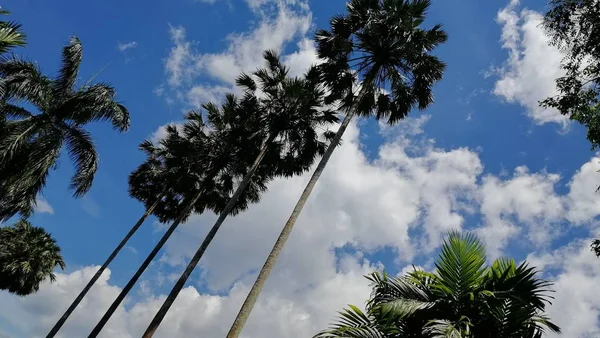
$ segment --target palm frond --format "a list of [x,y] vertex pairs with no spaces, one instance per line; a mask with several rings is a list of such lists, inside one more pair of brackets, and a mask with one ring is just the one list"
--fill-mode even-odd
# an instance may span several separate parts
[[69,44],[63,48],[61,66],[57,77],[53,82],[53,94],[58,97],[63,96],[67,96],[71,94],[76,81],[79,69],[82,59],[82,46],[80,40],[76,37],[71,37]]
[[0,95],[7,100],[27,100],[37,106],[40,110],[45,111],[48,107],[51,96],[51,81],[41,73],[38,65],[15,56],[10,57],[4,57],[0,58]]
[[33,114],[26,109],[9,103],[4,103],[0,108],[0,116],[4,117],[5,118],[12,118],[25,119],[33,117]]
[[90,134],[81,128],[63,125],[62,129],[65,135],[67,150],[72,161],[75,165],[75,173],[71,180],[70,187],[74,192],[74,197],[79,197],[85,194],[91,187],[98,164],[98,157]]
[[320,333],[314,336],[316,338],[386,338],[388,336],[378,328],[374,318],[371,317],[363,312],[355,306],[349,305],[349,309],[345,309],[339,313],[339,322],[331,325],[331,328]]
[[[0,54],[6,53],[11,49],[15,47],[24,46],[26,43],[26,36],[21,29],[22,27],[20,24],[13,22],[0,21]],[[4,10],[1,14],[7,15],[9,12]]]
[[129,129],[130,123],[130,117],[129,112],[126,107],[121,104],[114,101],[115,91],[112,87],[106,84],[96,84],[89,87],[83,88],[72,95],[61,107],[56,113],[59,117],[70,120],[79,125],[85,124],[95,121],[110,121],[116,130],[123,132]]
[[436,263],[437,273],[440,277],[440,284],[445,290],[449,290],[454,298],[458,300],[466,296],[472,289],[478,285],[485,272],[484,266],[486,259],[485,252],[485,248],[481,241],[474,235],[470,233],[462,234],[454,231],[449,233],[448,239],[443,242],[439,258]]

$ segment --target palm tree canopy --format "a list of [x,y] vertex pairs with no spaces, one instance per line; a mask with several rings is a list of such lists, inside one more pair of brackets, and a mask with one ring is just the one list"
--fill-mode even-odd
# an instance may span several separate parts
[[15,225],[0,228],[0,289],[23,296],[33,293],[39,290],[40,283],[49,278],[51,282],[55,281],[54,268],[58,266],[63,270],[65,266],[59,247],[54,239],[42,228],[33,226],[26,220],[20,220]]
[[[184,210],[186,201],[202,189],[202,194],[184,220],[193,212],[201,213],[208,209],[218,213],[224,208],[235,186],[235,182],[244,175],[252,154],[256,155],[260,144],[260,137],[252,137],[253,131],[251,127],[254,112],[248,97],[241,100],[230,94],[221,106],[213,104],[204,104],[206,119],[199,113],[193,111],[188,113],[182,128],[171,125],[166,127],[166,136],[155,145],[146,140],[140,147],[148,157],[129,177],[129,191],[131,196],[143,202],[147,207],[153,204],[157,198],[162,198],[152,213],[162,222],[171,221]],[[232,212],[236,213],[246,208],[250,203],[257,202],[259,194],[266,189],[267,177],[261,177],[251,184]]]
[[[391,124],[403,118],[414,108],[424,109],[433,102],[432,86],[441,79],[446,65],[430,52],[448,39],[440,24],[428,29],[421,28],[430,4],[430,0],[352,0],[347,3],[347,14],[331,17],[329,30],[318,30],[316,36],[318,56],[325,61],[320,65],[323,75],[323,79],[331,89],[330,101],[336,99],[342,99],[342,108],[348,109],[355,107],[359,115],[368,116],[374,115],[378,119],[385,119]],[[353,89],[358,80],[365,95],[356,104]]]
[[267,50],[262,54],[266,65],[250,74],[242,73],[237,80],[237,84],[244,89],[247,95],[257,95],[259,103],[259,116],[256,132],[261,134],[264,139],[271,139],[271,145],[265,162],[279,162],[277,175],[288,176],[297,175],[309,170],[314,161],[318,156],[323,154],[333,133],[325,129],[330,125],[339,121],[334,111],[326,108],[326,87],[322,85],[320,70],[316,67],[310,67],[302,77],[289,77],[289,68],[282,63],[278,54],[272,50]]
[[[98,164],[98,157],[91,136],[84,128],[86,124],[95,121],[109,121],[120,132],[126,131],[130,124],[129,112],[124,106],[115,101],[115,90],[107,84],[86,84],[79,88],[75,88],[79,68],[82,58],[82,47],[79,40],[73,37],[68,45],[63,48],[62,64],[57,77],[51,78],[43,75],[36,64],[14,56],[0,60],[0,92],[3,102],[0,106],[0,114],[6,121],[2,126],[0,141],[0,194],[0,220],[5,220],[18,213],[28,216],[32,212],[36,196],[44,186],[50,171],[55,165],[64,145],[75,166],[75,173],[69,186],[77,198],[90,190]],[[27,101],[37,108],[37,114],[17,105],[20,101]]]
[[506,258],[497,259],[490,266],[486,266],[485,248],[480,240],[472,234],[451,232],[443,244],[434,273],[416,270],[400,277],[391,277],[384,273],[375,272],[367,277],[371,282],[373,290],[364,312],[354,306],[341,312],[339,322],[315,337],[387,338],[392,337],[486,337],[531,338],[541,337],[545,331],[561,332],[544,314],[545,306],[550,303],[550,282],[537,278],[535,269],[524,263],[517,265],[514,260]]
[[186,198],[195,194],[200,188],[205,191],[196,203],[193,212],[200,213],[208,209],[218,213],[222,211],[238,183],[246,174],[263,146],[268,142],[269,146],[263,161],[231,213],[235,214],[246,209],[252,203],[258,202],[269,181],[276,176],[291,176],[308,170],[318,155],[323,153],[327,145],[327,131],[321,134],[316,129],[337,121],[335,114],[329,110],[322,109],[325,93],[323,86],[319,82],[318,70],[313,67],[302,77],[289,78],[287,67],[283,66],[277,54],[268,50],[264,54],[266,66],[255,71],[252,75],[242,74],[237,82],[244,90],[244,95],[239,98],[229,93],[220,106],[213,103],[204,104],[202,112],[189,112],[182,127],[168,126],[166,130],[167,136],[156,145],[146,141],[139,147],[147,154],[147,159],[130,176],[130,195],[144,203],[148,207],[161,195],[162,199],[153,212],[161,221],[166,222],[177,216],[184,208]]

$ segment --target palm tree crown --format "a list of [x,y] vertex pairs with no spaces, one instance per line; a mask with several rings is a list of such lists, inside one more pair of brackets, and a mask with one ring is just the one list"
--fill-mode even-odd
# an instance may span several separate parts
[[0,228],[0,289],[23,296],[38,291],[41,282],[48,278],[52,283],[56,279],[53,270],[57,266],[64,270],[65,265],[60,250],[55,241],[43,228],[32,226],[27,220],[21,220],[12,226]]
[[[309,169],[318,155],[323,154],[333,133],[325,129],[330,125],[339,121],[334,111],[326,108],[326,88],[321,82],[321,74],[318,68],[314,66],[309,68],[302,77],[289,77],[289,68],[282,64],[279,55],[274,51],[268,50],[263,53],[265,61],[265,66],[254,71],[251,75],[244,73],[239,76],[236,82],[249,95],[258,95],[260,114],[256,130],[269,144],[269,152],[277,157],[272,159],[278,163],[279,169],[276,175],[291,176],[301,174]],[[266,160],[270,157],[268,153]]]
[[393,277],[375,272],[367,278],[372,282],[373,290],[364,313],[354,305],[342,312],[339,322],[315,337],[343,337],[366,338],[411,337],[419,338],[434,337],[473,337],[540,338],[546,330],[561,332],[544,314],[545,307],[549,302],[550,282],[537,278],[535,269],[524,263],[517,266],[514,260],[506,258],[497,259],[490,266],[486,266],[485,247],[475,235],[452,232],[443,244],[434,273],[416,270],[400,277]]
[[[57,160],[64,145],[76,167],[70,186],[76,197],[83,195],[90,189],[98,163],[98,157],[91,136],[84,128],[86,124],[94,121],[107,120],[120,132],[126,131],[130,124],[129,113],[125,107],[114,100],[115,90],[107,84],[86,84],[79,88],[74,88],[82,58],[82,47],[79,40],[73,36],[69,45],[63,48],[62,57],[62,64],[57,78],[50,78],[42,74],[36,64],[25,61],[17,57],[5,58],[0,63],[0,92],[3,102],[0,108],[0,113],[7,121],[2,126],[0,141],[0,220],[5,220],[18,213],[28,215],[32,212],[36,196],[44,186],[50,170],[55,167]],[[35,114],[15,104],[25,100],[37,108],[39,113]]]
[[[350,109],[354,103],[355,114],[366,116],[374,115],[377,119],[386,118],[388,123],[392,124],[405,117],[413,108],[424,109],[433,102],[432,85],[442,78],[445,64],[436,57],[430,54],[433,49],[447,40],[447,36],[439,24],[429,29],[421,28],[430,4],[430,0],[351,0],[347,5],[347,14],[334,16],[330,21],[330,30],[318,30],[316,36],[318,56],[326,61],[320,65],[325,80],[332,90],[332,98],[342,98],[342,108]],[[364,94],[358,102],[354,102],[353,88],[358,80]]]

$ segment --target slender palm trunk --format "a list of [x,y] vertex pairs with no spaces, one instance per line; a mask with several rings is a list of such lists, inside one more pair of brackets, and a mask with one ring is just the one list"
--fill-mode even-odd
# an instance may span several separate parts
[[[351,109],[347,113],[331,143],[324,154],[309,181],[272,249],[247,297],[244,302],[226,338],[237,338],[240,334],[253,308],[264,285],[275,264],[277,259],[283,248],[292,230],[294,225],[315,185],[325,168],[333,152],[339,143],[348,125],[355,114],[356,102]],[[364,86],[355,101],[360,102],[366,93]]]
[[120,251],[153,211],[161,200],[162,196],[161,196],[149,207],[127,234],[88,283],[73,302],[47,335],[46,338],[51,338],[55,336],[75,309],[102,274],[103,272],[117,255]]
[[263,145],[261,150],[250,169],[241,182],[223,210],[220,214],[214,225],[206,236],[201,245],[182,274],[180,278],[174,286],[167,298],[155,316],[142,337],[147,338],[152,337],[169,310],[178,295],[184,286],[187,280],[197,265],[203,254],[214,238],[219,229],[239,199],[241,195],[250,182],[254,174],[262,161],[273,138],[271,136]]
[[192,198],[188,200],[187,204],[181,213],[177,217],[169,228],[162,237],[134,275],[123,289],[104,315],[93,329],[88,338],[93,338],[97,337],[112,315],[126,296],[134,286],[143,273],[148,267],[166,242],[176,229],[183,219],[191,210],[196,202],[204,191],[204,189],[200,189]]

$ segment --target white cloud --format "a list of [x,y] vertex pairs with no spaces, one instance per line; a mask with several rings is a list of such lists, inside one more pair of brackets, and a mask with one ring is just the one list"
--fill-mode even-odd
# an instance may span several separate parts
[[600,196],[596,189],[600,184],[600,173],[597,172],[600,170],[600,157],[593,157],[590,161],[583,165],[579,171],[574,176],[569,184],[570,190],[567,199],[569,206],[569,211],[567,217],[568,220],[577,224],[587,223],[594,217],[600,214]]
[[[391,248],[400,270],[417,257],[425,257],[424,267],[430,266],[431,250],[439,245],[441,237],[449,228],[463,228],[477,224],[464,224],[467,216],[482,214],[480,231],[492,249],[500,252],[517,235],[500,233],[498,238],[492,237],[500,220],[521,228],[518,240],[530,238],[527,252],[533,265],[555,272],[551,276],[557,283],[556,301],[549,314],[564,328],[567,338],[597,334],[597,317],[600,301],[595,294],[600,265],[588,255],[589,239],[573,242],[571,246],[551,252],[533,236],[540,226],[553,225],[556,220],[563,220],[581,195],[577,192],[584,176],[593,172],[586,163],[571,180],[570,191],[563,195],[556,193],[559,175],[543,172],[530,172],[521,166],[509,177],[482,176],[483,168],[477,152],[464,148],[446,150],[438,148],[420,134],[426,117],[405,120],[394,134],[390,132],[376,159],[367,159],[359,142],[359,131],[354,124],[349,127],[342,146],[337,150],[312,195],[245,329],[243,337],[308,337],[325,327],[335,316],[335,312],[348,303],[362,306],[369,293],[368,282],[361,276],[381,267],[378,263],[365,261],[363,253],[373,253],[385,246]],[[260,203],[239,216],[227,221],[202,260],[200,278],[195,274],[189,284],[220,292],[212,295],[191,286],[184,289],[156,336],[161,337],[184,337],[199,335],[210,338],[224,336],[268,252],[308,178],[307,174],[301,177],[274,181]],[[136,297],[120,308],[108,325],[103,337],[139,337],[164,299],[155,289],[159,284],[168,289],[181,266],[195,250],[215,217],[207,214],[194,217],[178,231],[168,243],[163,261],[164,277],[145,278]],[[0,293],[0,326],[16,337],[43,336],[94,272],[95,268],[86,268],[67,274],[58,274],[57,284],[43,286],[38,294],[23,299]],[[120,290],[110,280],[108,270],[64,329],[63,337],[81,337],[87,334]],[[355,254],[336,254],[335,249],[350,245],[359,251]],[[578,217],[594,217],[594,208],[584,208],[585,214],[577,213]],[[502,241],[501,245],[494,247],[494,240]]]
[[235,80],[241,72],[249,72],[263,65],[262,52],[267,49],[282,51],[289,44],[295,42],[297,48],[290,53],[282,56],[284,61],[290,68],[291,75],[300,75],[312,64],[317,62],[314,44],[307,35],[312,25],[312,15],[306,3],[300,1],[269,0],[265,1],[248,1],[249,6],[254,10],[258,20],[256,25],[248,32],[230,34],[225,39],[227,46],[222,53],[202,53],[196,50],[197,41],[187,39],[185,28],[170,26],[170,34],[173,45],[165,62],[165,69],[168,84],[176,97],[192,107],[197,107],[208,99],[212,100],[222,98],[225,92],[237,92],[234,86]]
[[127,50],[136,48],[138,44],[136,41],[130,41],[132,42],[124,43],[118,43],[118,44],[117,48],[122,52],[126,51]]
[[191,48],[192,48],[191,43],[186,41],[186,29],[180,26],[176,27],[170,25],[169,28],[170,37],[174,45],[171,49],[165,63],[165,71],[168,77],[167,81],[170,86],[177,87],[181,85],[185,81],[189,81],[192,76],[197,72],[194,65],[194,59]]
[[508,240],[514,237],[522,231],[533,242],[538,246],[552,243],[548,240],[556,236],[558,227],[554,224],[563,219],[564,213],[563,199],[555,193],[555,186],[560,179],[560,175],[544,173],[529,173],[527,167],[516,167],[513,177],[504,180],[494,176],[489,175],[483,178],[480,194],[481,200],[481,212],[485,223],[484,227],[478,229],[478,233],[485,239],[491,256],[496,257],[500,255]]
[[37,196],[34,209],[34,212],[39,213],[43,213],[54,214],[54,210],[53,208],[47,200],[41,196]]
[[493,93],[511,103],[517,103],[526,108],[526,113],[537,124],[552,122],[562,124],[565,128],[569,119],[553,109],[539,108],[539,102],[550,96],[556,95],[555,79],[565,74],[559,66],[563,56],[557,48],[548,44],[549,39],[540,25],[542,21],[542,15],[538,12],[526,9],[519,10],[519,0],[511,0],[508,6],[498,12],[497,21],[502,27],[502,35],[501,39],[503,48],[507,50],[509,55],[505,65],[501,68],[494,71],[499,77],[495,84]]
[[600,336],[600,295],[598,291],[598,281],[600,277],[600,265],[597,257],[588,249],[591,238],[589,238],[574,241],[568,245],[550,252],[533,254],[526,259],[533,265],[541,269],[557,269],[561,272],[550,276],[555,282],[554,288],[555,292],[553,303],[548,312],[552,320],[562,328],[562,335],[549,335],[549,337],[596,337]]

